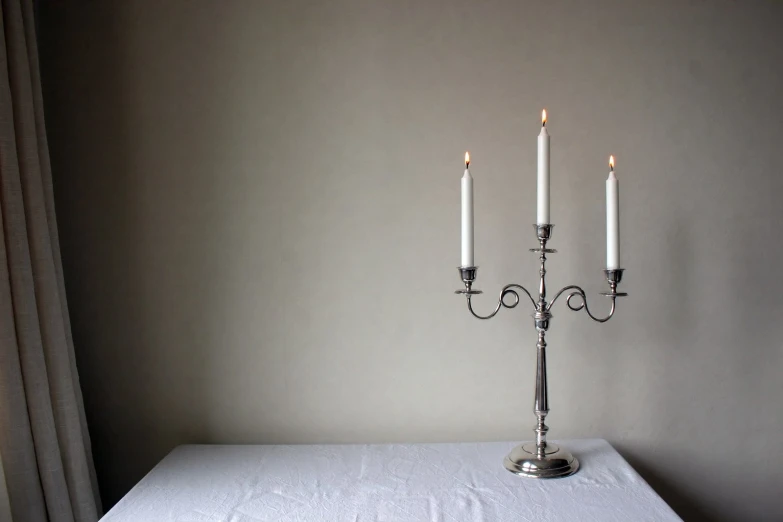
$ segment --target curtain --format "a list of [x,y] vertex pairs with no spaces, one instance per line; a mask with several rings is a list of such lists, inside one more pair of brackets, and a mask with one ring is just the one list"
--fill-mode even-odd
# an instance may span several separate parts
[[5,477],[3,468],[2,463],[2,458],[0,454],[0,521],[11,521],[10,503],[6,486],[5,481]]
[[0,454],[7,498],[13,522],[95,522],[101,510],[75,360],[65,295],[52,189],[51,171],[45,129],[32,0],[0,0],[0,192],[0,389]]

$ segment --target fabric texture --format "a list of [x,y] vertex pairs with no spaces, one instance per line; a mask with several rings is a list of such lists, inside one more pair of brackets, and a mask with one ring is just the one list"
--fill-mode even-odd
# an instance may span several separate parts
[[580,461],[580,471],[571,477],[547,480],[524,479],[506,471],[501,462],[515,443],[278,446],[180,446],[169,454],[103,518],[103,522],[254,522],[351,521],[355,522],[396,521],[520,522],[573,521],[609,522],[681,520],[671,509],[605,440],[563,441]]
[[32,0],[2,0],[0,14],[0,214],[0,406],[0,453],[13,522],[94,522],[100,514],[99,498],[75,361],[64,289],[53,197],[51,173],[45,129]]
[[10,521],[12,520],[11,516],[9,499],[5,481],[5,475],[2,463],[2,457],[0,454],[0,521]]

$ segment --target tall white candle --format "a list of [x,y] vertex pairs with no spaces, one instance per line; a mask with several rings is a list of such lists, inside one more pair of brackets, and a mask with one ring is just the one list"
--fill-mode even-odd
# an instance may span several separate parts
[[546,110],[542,110],[542,126],[541,131],[538,137],[537,190],[537,224],[549,224],[550,222],[550,161],[550,138],[545,125],[547,120]]
[[606,182],[606,216],[607,238],[607,250],[606,267],[609,269],[616,269],[620,268],[620,252],[619,229],[619,183],[614,170],[614,157],[610,156],[609,164],[610,168],[609,176]]
[[474,233],[473,204],[473,180],[469,171],[470,157],[468,151],[465,154],[465,170],[461,182],[461,236],[462,240],[461,257],[461,266],[466,267],[470,267],[474,266],[474,241],[473,237]]

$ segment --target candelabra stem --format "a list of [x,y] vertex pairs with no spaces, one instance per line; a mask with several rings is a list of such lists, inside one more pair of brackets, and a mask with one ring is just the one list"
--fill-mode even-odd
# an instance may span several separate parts
[[537,352],[536,382],[534,404],[534,413],[537,419],[535,430],[536,438],[535,442],[520,445],[514,448],[504,460],[504,465],[509,471],[526,477],[537,478],[552,478],[568,476],[576,472],[579,466],[578,460],[566,450],[547,442],[546,438],[549,428],[544,422],[549,412],[546,358],[546,335],[552,315],[549,311],[550,306],[546,299],[546,266],[547,254],[556,252],[547,248],[547,243],[551,236],[553,224],[538,224],[534,226],[539,243],[539,248],[532,251],[539,253],[540,267],[539,294],[533,315],[534,323],[538,335]]
[[545,456],[546,444],[546,435],[549,429],[545,423],[545,419],[549,411],[548,400],[547,375],[546,364],[546,353],[545,330],[538,330],[537,357],[536,385],[534,405],[534,412],[538,421],[535,429],[536,435],[536,452],[541,459]]
[[534,319],[538,334],[537,353],[536,386],[534,404],[534,412],[538,421],[535,429],[536,435],[536,453],[541,458],[545,458],[546,444],[546,435],[548,428],[545,423],[545,419],[549,411],[548,402],[546,359],[546,344],[545,337],[550,315],[547,310],[546,293],[546,264],[547,242],[551,234],[551,226],[543,227],[537,225],[537,235],[539,239],[539,254],[540,264],[539,273],[540,277],[539,288],[539,298],[534,315]]
[[546,242],[542,240],[542,250],[540,256],[540,268],[539,272],[540,276],[539,295],[539,299],[538,308],[541,309],[546,303],[545,299],[546,297],[546,255],[544,251]]
[[537,352],[536,383],[534,405],[534,413],[537,419],[537,423],[535,428],[536,438],[535,442],[522,444],[513,448],[504,461],[505,467],[510,471],[525,477],[538,478],[552,478],[568,476],[576,472],[580,463],[566,450],[555,444],[547,442],[546,438],[549,428],[544,422],[549,412],[546,357],[546,345],[545,336],[552,316],[548,311],[546,301],[542,298],[537,306],[533,316],[536,329],[538,333]]

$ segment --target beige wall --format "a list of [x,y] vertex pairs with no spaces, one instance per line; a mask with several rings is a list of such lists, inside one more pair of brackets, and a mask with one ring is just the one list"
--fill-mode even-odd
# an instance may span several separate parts
[[613,321],[600,326],[558,304],[549,337],[551,435],[555,438],[604,437],[613,443],[678,512],[689,519],[744,520],[782,517],[783,335],[782,313],[783,137],[783,3],[771,1],[438,2],[426,2],[142,2],[42,5],[41,35],[48,121],[67,283],[77,354],[102,490],[111,505],[176,444],[517,440],[533,436],[534,333],[526,310],[503,311],[491,322],[473,320],[454,291],[459,285],[459,180],[464,149],[472,151],[476,204],[476,243],[481,309],[489,309],[502,283],[535,284],[536,260],[526,249],[533,246],[535,140],[542,106],[551,114],[554,242],[549,284],[584,283],[596,308],[603,312],[604,188],[607,155],[615,153],[622,187],[622,221],[626,298]]

